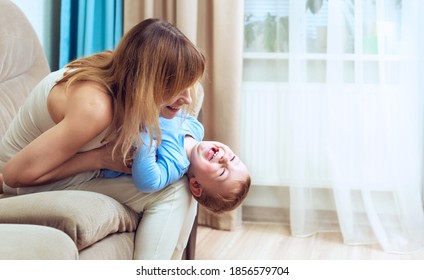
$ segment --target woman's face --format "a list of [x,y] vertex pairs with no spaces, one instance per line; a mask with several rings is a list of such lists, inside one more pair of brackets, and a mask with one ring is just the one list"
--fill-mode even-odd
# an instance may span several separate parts
[[192,101],[189,88],[187,88],[179,93],[179,94],[168,102],[162,105],[160,112],[161,116],[167,119],[171,119],[175,117],[183,106],[188,105],[192,103]]

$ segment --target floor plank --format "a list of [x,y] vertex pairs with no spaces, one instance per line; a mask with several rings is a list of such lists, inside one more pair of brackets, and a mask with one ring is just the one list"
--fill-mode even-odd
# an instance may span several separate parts
[[266,224],[249,222],[245,222],[240,230],[230,232],[211,229],[207,227],[199,226],[198,229],[196,247],[196,260],[203,260],[312,260],[406,260],[411,259],[420,260],[424,260],[424,252],[413,254],[391,254],[383,252],[378,244],[372,245],[347,245],[343,244],[341,234],[337,232],[319,233],[309,237],[300,238],[290,236],[289,227],[282,224]]

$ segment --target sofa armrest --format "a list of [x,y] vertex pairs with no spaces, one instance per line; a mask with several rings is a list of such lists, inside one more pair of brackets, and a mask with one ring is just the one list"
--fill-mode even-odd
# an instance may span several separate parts
[[0,200],[0,224],[27,224],[47,226],[58,229],[66,233],[74,242],[79,250],[87,247],[102,239],[110,234],[117,232],[133,232],[136,230],[139,220],[138,214],[128,207],[121,204],[112,198],[102,194],[87,191],[69,190],[44,192],[6,198]]
[[0,224],[0,260],[74,260],[79,258],[79,256],[77,248],[73,241],[63,232],[51,227],[34,225],[8,224]]

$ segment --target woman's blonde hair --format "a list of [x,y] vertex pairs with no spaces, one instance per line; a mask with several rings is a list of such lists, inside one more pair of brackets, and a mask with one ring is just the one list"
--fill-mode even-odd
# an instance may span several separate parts
[[193,100],[192,105],[195,105],[195,97],[194,86],[203,76],[205,69],[205,58],[198,48],[181,32],[168,22],[152,18],[140,22],[126,33],[115,50],[100,53],[73,61],[66,66],[69,70],[59,82],[66,82],[66,88],[76,81],[95,81],[102,85],[114,99],[114,114],[112,123],[104,141],[108,142],[115,141],[114,152],[120,145],[124,160],[132,156],[130,153],[134,145],[141,145],[140,131],[145,130],[150,131],[150,138],[154,133],[160,143],[161,135],[159,121],[160,107],[174,98],[184,89],[191,88],[191,93]]

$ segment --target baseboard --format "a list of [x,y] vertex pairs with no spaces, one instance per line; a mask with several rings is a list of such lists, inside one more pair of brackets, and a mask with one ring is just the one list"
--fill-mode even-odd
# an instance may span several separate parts
[[290,218],[289,209],[287,208],[264,207],[258,206],[252,206],[243,206],[242,211],[242,220],[248,222],[276,223],[289,224]]

